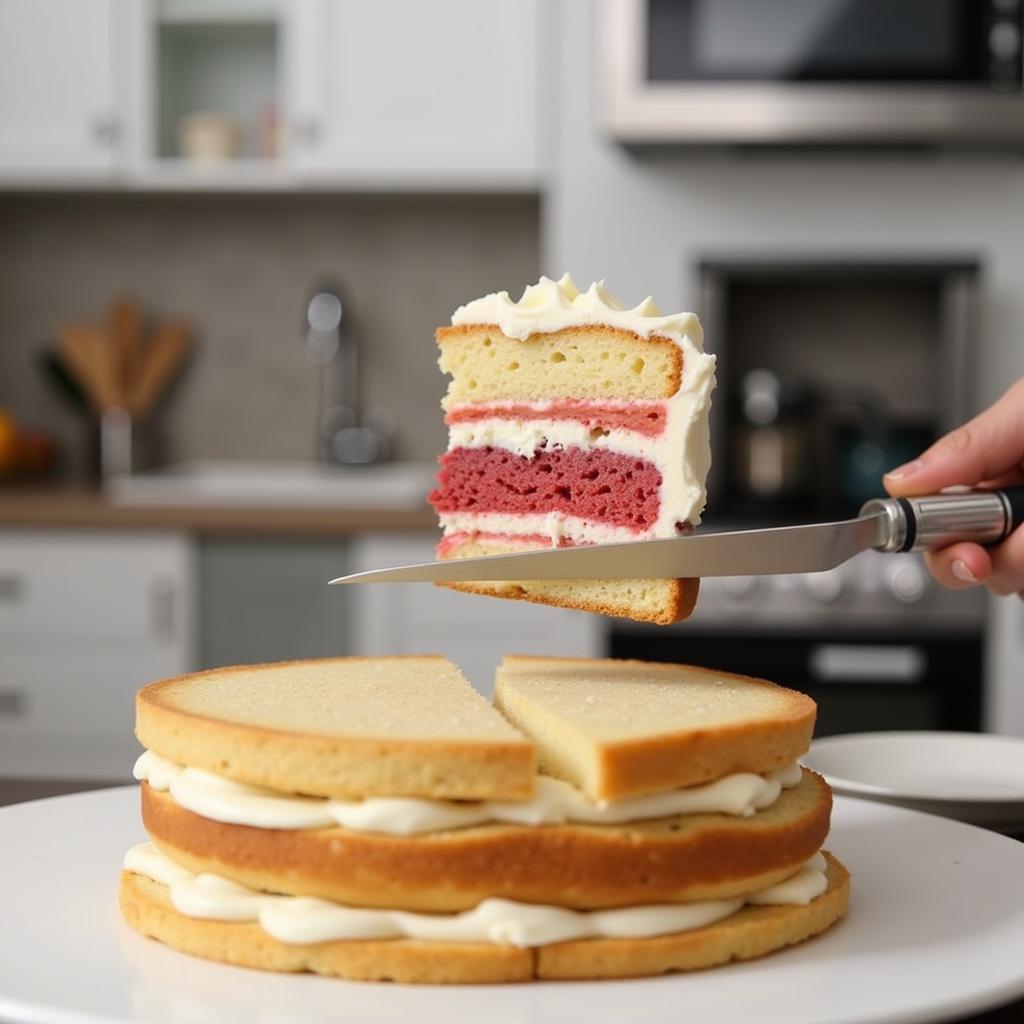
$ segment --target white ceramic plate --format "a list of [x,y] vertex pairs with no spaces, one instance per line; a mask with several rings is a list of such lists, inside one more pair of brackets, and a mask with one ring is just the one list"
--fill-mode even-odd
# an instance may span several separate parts
[[922,810],[1000,831],[1024,833],[1024,739],[974,733],[938,732],[880,732],[829,737],[816,741],[802,763],[824,775],[837,793],[862,797]]
[[430,1024],[588,1024],[678,1021],[724,1024],[866,1024],[947,1020],[1024,995],[1024,844],[951,821],[870,802],[837,798],[830,846],[854,874],[850,917],[818,939],[757,961],[691,974],[621,982],[537,983],[506,986],[422,987],[354,983],[316,977],[266,974],[197,960],[140,937],[121,921],[116,904],[118,872],[124,849],[143,838],[134,786],[0,808],[0,1020],[38,1024],[194,1024],[315,1024],[336,1020]]

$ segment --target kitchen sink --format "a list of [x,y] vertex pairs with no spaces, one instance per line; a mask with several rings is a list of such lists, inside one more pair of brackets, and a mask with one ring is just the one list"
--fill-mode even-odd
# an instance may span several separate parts
[[292,462],[230,461],[193,461],[174,465],[158,471],[115,477],[106,484],[105,491],[110,500],[121,505],[313,507],[367,507],[382,508],[423,506],[434,481],[437,466],[432,463],[410,462],[385,463],[363,466],[340,466]]

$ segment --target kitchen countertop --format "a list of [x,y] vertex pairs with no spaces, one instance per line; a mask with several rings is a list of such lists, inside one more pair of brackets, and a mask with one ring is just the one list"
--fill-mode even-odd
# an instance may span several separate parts
[[13,487],[0,489],[0,527],[37,528],[172,529],[208,534],[292,534],[334,536],[370,531],[437,531],[437,517],[425,503],[422,508],[321,507],[286,506],[262,507],[131,505],[111,503],[96,488],[55,487]]

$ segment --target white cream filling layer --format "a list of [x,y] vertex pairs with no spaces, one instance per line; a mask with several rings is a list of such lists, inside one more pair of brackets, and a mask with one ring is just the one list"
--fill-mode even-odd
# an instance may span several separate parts
[[445,535],[476,532],[507,535],[515,537],[544,536],[556,547],[563,538],[577,544],[598,544],[621,543],[655,538],[652,531],[635,531],[627,528],[595,523],[575,516],[565,516],[555,512],[540,514],[521,514],[456,512],[439,514],[439,520]]
[[606,451],[646,460],[659,465],[664,461],[662,449],[666,446],[663,436],[654,437],[623,428],[610,429],[606,432],[592,429],[585,423],[572,419],[524,419],[494,417],[452,424],[449,429],[449,450],[460,448],[498,447],[528,459],[540,448],[575,448]]
[[[708,421],[711,393],[715,383],[715,357],[703,352],[703,333],[698,319],[691,313],[663,315],[650,296],[633,309],[627,309],[605,289],[602,281],[581,294],[567,273],[557,282],[545,277],[526,289],[518,302],[512,302],[507,292],[494,293],[461,306],[452,317],[452,324],[495,323],[507,336],[524,340],[532,334],[556,331],[572,326],[604,324],[625,328],[647,338],[654,333],[674,341],[683,353],[683,377],[679,392],[664,402],[667,412],[666,428],[661,439],[643,438],[643,444],[623,438],[629,431],[614,431],[617,443],[633,447],[635,452],[655,463],[662,475],[661,502],[657,524],[643,536],[662,539],[676,536],[676,522],[699,524],[706,497],[705,483],[711,460]],[[538,434],[536,423],[519,420],[510,429],[492,427],[493,444],[521,454],[532,454],[546,436],[550,445],[560,443],[550,435]],[[566,439],[574,437],[573,447],[601,448],[600,439],[591,441],[589,429],[576,424],[581,432],[574,433],[571,424],[553,423],[548,426]],[[450,436],[486,436],[487,428],[477,424],[451,424]],[[571,532],[570,517],[563,517],[562,535],[584,542],[583,532]],[[473,517],[463,512],[463,520]]]
[[551,906],[527,904],[498,898],[486,899],[470,911],[452,914],[427,914],[404,911],[354,908],[317,898],[273,895],[254,890],[214,874],[195,875],[174,863],[149,842],[130,848],[122,862],[125,869],[167,886],[172,904],[179,913],[197,919],[258,923],[267,934],[280,942],[296,945],[330,941],[414,938],[419,940],[485,942],[526,948],[582,938],[646,938],[704,927],[732,915],[748,903],[759,905],[807,905],[827,889],[826,861],[819,852],[789,879],[743,898],[682,904],[665,904],[586,912]]
[[514,802],[464,802],[411,798],[370,798],[354,801],[298,796],[236,782],[197,768],[182,766],[147,750],[135,761],[134,778],[147,781],[153,790],[168,791],[176,804],[200,816],[225,823],[272,829],[310,829],[340,826],[353,831],[414,835],[496,822],[533,826],[573,822],[610,825],[683,814],[716,813],[747,817],[774,804],[783,789],[797,786],[803,777],[798,763],[764,776],[752,773],[736,773],[704,785],[606,803],[594,803],[570,783],[540,775],[532,799]]

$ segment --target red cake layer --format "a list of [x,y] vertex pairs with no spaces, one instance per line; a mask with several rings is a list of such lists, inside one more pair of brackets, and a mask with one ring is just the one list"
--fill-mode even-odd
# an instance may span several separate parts
[[603,450],[541,449],[530,459],[505,450],[488,446],[481,448],[456,448],[442,456],[437,486],[428,499],[439,513],[465,512],[526,514],[558,512],[597,522],[627,527],[637,531],[650,529],[658,518],[662,475],[652,463],[626,455]]
[[468,405],[453,409],[446,414],[447,425],[495,418],[525,420],[573,420],[582,423],[589,429],[623,429],[653,437],[661,434],[665,428],[667,415],[665,403],[631,403],[628,407],[572,400],[551,402],[550,407],[542,410],[523,404]]

